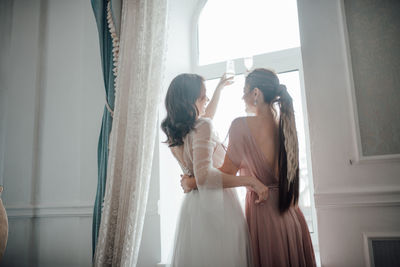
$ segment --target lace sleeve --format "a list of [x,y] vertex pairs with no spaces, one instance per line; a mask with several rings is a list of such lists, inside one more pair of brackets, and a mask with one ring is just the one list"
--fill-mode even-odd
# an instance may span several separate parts
[[213,162],[212,160],[214,149],[216,145],[216,141],[212,137],[212,132],[213,130],[211,121],[207,119],[201,119],[196,127],[194,132],[192,145],[193,155],[193,166],[194,174],[196,178],[197,185],[200,186],[215,188],[221,187],[222,182],[221,181],[222,176],[220,171],[213,167]]

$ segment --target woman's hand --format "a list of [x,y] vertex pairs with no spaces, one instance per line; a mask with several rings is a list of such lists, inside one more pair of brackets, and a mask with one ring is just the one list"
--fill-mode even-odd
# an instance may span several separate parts
[[234,78],[233,76],[228,78],[226,77],[226,73],[224,73],[220,79],[220,80],[216,88],[216,90],[220,90],[222,89],[226,86],[230,85],[234,83],[233,78]]
[[250,182],[250,186],[253,191],[257,193],[258,197],[258,198],[255,202],[256,205],[261,204],[261,205],[267,200],[269,192],[269,188],[262,183],[261,181],[254,177],[251,177]]
[[220,80],[213,94],[212,98],[206,108],[205,113],[203,117],[213,119],[214,115],[215,115],[218,104],[222,90],[224,87],[233,83],[233,77],[227,78],[225,73],[220,79]]
[[181,175],[181,186],[184,191],[184,193],[187,193],[197,188],[195,178],[187,175],[185,174],[186,175]]

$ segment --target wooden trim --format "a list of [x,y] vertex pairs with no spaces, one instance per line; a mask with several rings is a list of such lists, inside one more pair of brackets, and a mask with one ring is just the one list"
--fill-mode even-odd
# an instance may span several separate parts
[[31,218],[54,217],[91,217],[93,214],[93,205],[81,204],[75,205],[62,205],[56,206],[34,205],[24,205],[6,206],[5,208],[9,219],[18,218]]
[[344,0],[340,0],[339,3],[339,18],[341,33],[343,37],[345,52],[345,63],[347,75],[348,93],[350,109],[352,111],[350,115],[351,117],[350,121],[353,134],[353,138],[355,145],[355,157],[349,160],[351,164],[372,164],[377,163],[396,162],[400,162],[400,154],[376,155],[371,156],[367,156],[363,155],[361,140],[361,135],[359,125],[359,117],[356,98],[354,78],[352,68],[352,63],[350,49],[345,11]]
[[363,232],[364,255],[364,256],[366,267],[374,267],[373,255],[372,246],[372,239],[387,238],[387,239],[396,238],[400,238],[400,232]]
[[396,206],[400,206],[400,187],[399,189],[383,191],[357,192],[335,192],[323,193],[315,194],[315,204],[317,210],[322,209],[338,208],[355,207],[371,207]]

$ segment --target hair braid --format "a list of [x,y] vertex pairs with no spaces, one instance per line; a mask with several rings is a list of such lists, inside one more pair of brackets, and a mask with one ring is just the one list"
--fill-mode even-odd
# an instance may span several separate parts
[[293,182],[295,178],[298,174],[299,164],[299,152],[297,134],[294,111],[293,106],[293,102],[291,97],[287,91],[286,85],[279,84],[279,88],[281,116],[284,137],[284,144],[286,152],[287,162],[287,171],[288,187]]

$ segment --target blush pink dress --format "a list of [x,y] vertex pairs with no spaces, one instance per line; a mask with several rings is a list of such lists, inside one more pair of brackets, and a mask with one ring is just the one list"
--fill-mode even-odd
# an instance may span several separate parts
[[305,219],[301,211],[298,207],[293,206],[285,213],[281,214],[279,210],[279,178],[274,175],[272,169],[268,164],[263,153],[259,148],[248,127],[246,117],[238,118],[233,121],[229,132],[230,144],[227,151],[228,157],[240,169],[240,175],[252,175],[256,177],[269,187],[269,196],[267,201],[262,205],[255,205],[254,201],[258,198],[256,193],[248,190],[246,197],[246,217],[250,233],[254,266],[270,267],[289,266],[316,266],[314,253],[310,235]]

